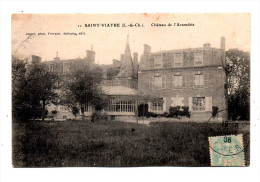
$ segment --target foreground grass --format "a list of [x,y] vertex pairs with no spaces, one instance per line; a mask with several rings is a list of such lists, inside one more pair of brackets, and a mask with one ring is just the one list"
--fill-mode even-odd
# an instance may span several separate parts
[[[113,121],[108,123],[96,123],[77,121],[66,121],[62,122],[41,122],[13,123],[13,163],[14,167],[44,167],[71,166],[79,167],[92,166],[113,166],[117,167],[128,166],[210,166],[210,162],[208,140],[208,136],[215,136],[233,133],[234,135],[235,131],[232,126],[228,131],[219,124],[210,124],[206,130],[206,123],[155,123],[150,126],[140,125]],[[246,145],[245,153],[246,161],[246,165],[249,165],[249,145]],[[245,133],[250,131],[242,127],[241,132]],[[249,134],[245,139],[244,144],[249,142]]]

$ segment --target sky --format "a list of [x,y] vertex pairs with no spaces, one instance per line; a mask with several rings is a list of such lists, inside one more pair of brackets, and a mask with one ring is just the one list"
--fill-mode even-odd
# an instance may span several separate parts
[[[86,55],[86,50],[90,49],[92,44],[96,55],[96,63],[103,64],[111,64],[113,59],[120,59],[120,55],[124,52],[127,40],[127,35],[129,35],[129,43],[132,54],[136,51],[140,57],[143,51],[143,45],[147,44],[151,46],[152,52],[156,52],[162,50],[202,47],[204,43],[210,43],[212,47],[220,48],[220,36],[226,37],[226,50],[233,48],[238,48],[245,51],[250,51],[250,14],[194,14],[147,14],[142,14],[12,14],[12,54],[22,59],[35,55],[42,57],[42,61],[46,61],[53,60],[57,51],[60,59],[84,58]],[[119,27],[85,27],[85,24],[110,24],[115,23],[121,25]],[[122,27],[122,24],[129,25],[130,23],[135,24],[137,23],[143,27]],[[189,24],[194,24],[194,26],[174,26],[174,23]],[[151,26],[153,24],[163,24],[168,25],[169,23],[173,26]],[[66,33],[77,33],[77,35],[63,35],[64,31]],[[36,33],[28,40],[28,33]],[[48,33],[59,33],[62,35],[48,35]],[[86,35],[78,35],[83,31]],[[38,35],[38,33],[45,33],[45,35]]]

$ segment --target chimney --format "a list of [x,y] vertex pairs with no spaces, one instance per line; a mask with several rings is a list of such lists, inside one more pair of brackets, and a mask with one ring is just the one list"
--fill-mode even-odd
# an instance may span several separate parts
[[204,43],[203,46],[205,48],[209,48],[211,46],[210,43]]
[[221,43],[220,47],[221,45],[222,55],[222,65],[226,65],[226,57],[225,46],[226,40],[224,36],[222,36],[221,39]]
[[144,43],[144,48],[143,55],[146,55],[151,53],[151,47],[149,45],[145,44]]
[[134,76],[137,76],[138,66],[138,54],[139,53],[135,52],[133,54],[133,63],[134,71],[133,69],[134,73]]
[[104,67],[102,70],[102,79],[106,80],[107,78],[107,69]]
[[39,64],[41,61],[41,57],[34,55],[32,55],[32,63],[35,64]]
[[86,53],[86,58],[89,64],[92,65],[95,63],[95,51],[93,51],[93,45],[91,45],[91,50],[87,50]]
[[225,50],[225,44],[226,40],[225,37],[222,36],[221,39],[221,45],[220,46],[222,50]]

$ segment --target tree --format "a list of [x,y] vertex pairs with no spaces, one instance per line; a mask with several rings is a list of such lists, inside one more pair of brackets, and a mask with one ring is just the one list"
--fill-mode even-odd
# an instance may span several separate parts
[[245,52],[241,50],[237,49],[231,49],[226,52],[226,58],[227,64],[225,68],[226,73],[227,77],[227,91],[228,107],[229,115],[234,119],[249,120],[250,118],[250,56],[249,52]]
[[75,68],[71,71],[71,75],[67,78],[65,86],[63,90],[63,99],[62,103],[63,103],[71,107],[76,106],[74,105],[79,105],[81,112],[82,116],[82,120],[84,120],[84,108],[89,105],[96,107],[96,109],[101,109],[103,98],[102,89],[100,85],[102,78],[102,72],[97,68],[90,69],[87,67],[82,67],[80,68]]
[[76,117],[79,112],[79,111],[78,107],[74,106],[72,108],[72,112],[75,118],[76,121]]
[[27,76],[27,80],[28,84],[27,85],[28,89],[30,92],[30,99],[33,106],[38,105],[40,104],[42,109],[42,122],[43,120],[44,122],[46,105],[50,103],[50,102],[55,103],[57,102],[58,96],[56,89],[57,89],[58,75],[54,72],[50,72],[44,65],[40,65],[32,64]]
[[12,91],[13,117],[19,120],[26,120],[30,118],[42,117],[43,121],[46,114],[46,110],[45,107],[48,103],[53,102],[57,99],[57,94],[55,91],[55,86],[57,79],[58,81],[58,76],[54,73],[50,72],[46,69],[44,65],[39,65],[29,64],[24,60],[19,60],[13,57],[12,66]]
[[26,60],[20,60],[13,56],[12,59],[12,115],[13,119],[20,120],[25,120],[31,117],[32,117],[33,114],[31,105],[28,99],[29,97],[29,93],[27,90],[26,70],[27,62]]

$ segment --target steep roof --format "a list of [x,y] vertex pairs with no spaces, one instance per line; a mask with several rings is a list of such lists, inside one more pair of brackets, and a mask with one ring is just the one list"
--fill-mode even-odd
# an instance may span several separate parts
[[102,86],[102,89],[106,95],[122,95],[120,96],[124,95],[126,96],[129,95],[137,95],[138,91],[137,93],[137,90],[122,86]]
[[127,39],[127,41],[126,47],[121,61],[120,73],[119,71],[119,74],[115,77],[130,77],[134,75],[133,61],[132,58],[130,48],[128,41]]

